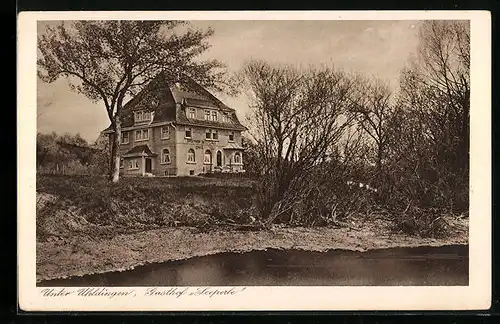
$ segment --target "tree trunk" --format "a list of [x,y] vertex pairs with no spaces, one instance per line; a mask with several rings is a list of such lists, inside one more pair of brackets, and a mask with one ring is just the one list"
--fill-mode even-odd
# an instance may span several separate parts
[[116,136],[115,133],[109,135],[109,139],[108,143],[109,147],[109,157],[107,158],[108,166],[106,173],[108,176],[108,180],[111,181],[113,176],[113,172],[112,172],[114,164],[113,156],[115,156],[116,147],[113,144],[115,136]]
[[377,174],[381,175],[382,163],[382,147],[379,145],[377,153],[377,160],[376,162]]
[[117,183],[119,181],[120,163],[120,153],[121,131],[121,121],[117,117],[114,123],[113,122],[114,134],[112,144],[110,160],[111,161],[110,166],[111,166],[110,171],[110,179],[113,183]]
[[379,143],[377,148],[377,152],[376,171],[376,176],[375,183],[376,181],[376,186],[380,186],[381,180],[384,179],[384,175],[382,173],[382,159],[384,151],[383,152],[384,148],[381,143]]

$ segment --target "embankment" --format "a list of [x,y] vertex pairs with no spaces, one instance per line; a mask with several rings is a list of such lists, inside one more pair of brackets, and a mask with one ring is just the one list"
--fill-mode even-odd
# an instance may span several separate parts
[[269,248],[320,251],[339,249],[362,251],[379,248],[423,246],[437,246],[468,243],[468,218],[449,218],[450,235],[440,239],[424,238],[395,233],[391,220],[376,217],[350,220],[350,226],[341,228],[319,227],[312,228],[275,226],[271,230],[249,231],[235,230],[226,224],[248,224],[255,213],[255,189],[252,181],[242,179],[166,178],[144,179],[123,179],[119,184],[110,185],[102,178],[50,176],[37,178],[37,280],[44,280],[129,269],[143,264],[176,260],[228,251],[244,252]]

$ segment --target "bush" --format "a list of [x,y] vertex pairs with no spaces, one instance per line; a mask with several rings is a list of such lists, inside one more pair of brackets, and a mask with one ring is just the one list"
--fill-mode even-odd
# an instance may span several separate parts
[[438,209],[421,209],[415,206],[410,206],[401,213],[394,216],[394,229],[409,235],[418,235],[424,237],[443,237],[447,235],[449,227],[443,215]]

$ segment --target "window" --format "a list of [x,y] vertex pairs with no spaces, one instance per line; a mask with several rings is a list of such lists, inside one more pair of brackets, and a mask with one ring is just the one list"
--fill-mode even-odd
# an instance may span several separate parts
[[162,151],[161,159],[161,163],[166,164],[171,162],[170,157],[170,153],[168,149],[166,148],[165,147]]
[[194,170],[190,170],[189,173],[190,175],[194,175]]
[[189,162],[194,163],[195,161],[195,151],[193,149],[189,149],[188,151],[187,160]]
[[139,168],[138,161],[136,160],[131,160],[129,164],[129,169],[137,169]]
[[227,121],[227,116],[226,115],[222,115],[222,122],[226,123]]
[[217,111],[209,110],[204,110],[204,118],[205,120],[216,121],[218,120],[218,115]]
[[204,156],[204,164],[211,164],[212,156],[212,155],[210,150],[206,150]]
[[234,142],[234,132],[230,132],[229,135],[229,140],[230,142]]
[[243,163],[241,161],[241,154],[238,152],[237,151],[234,155],[234,162],[235,164],[239,164]]
[[146,111],[139,111],[135,112],[135,121],[137,122],[150,121],[151,119],[151,113]]
[[164,139],[168,139],[170,136],[170,128],[167,126],[162,126],[161,129],[161,138]]
[[190,108],[188,113],[188,117],[192,119],[196,118],[196,112],[195,108]]
[[186,128],[185,131],[185,137],[187,138],[191,138],[192,136],[191,128]]
[[129,132],[122,132],[121,135],[121,143],[124,144],[128,144],[129,142]]
[[218,131],[216,130],[207,129],[206,132],[206,139],[209,140],[218,140]]
[[124,160],[122,157],[120,160],[120,168],[124,168]]
[[226,123],[230,123],[231,121],[231,117],[227,115],[223,115],[223,122]]
[[141,130],[136,130],[135,133],[135,141],[139,141],[148,140],[149,138],[149,129],[145,129]]

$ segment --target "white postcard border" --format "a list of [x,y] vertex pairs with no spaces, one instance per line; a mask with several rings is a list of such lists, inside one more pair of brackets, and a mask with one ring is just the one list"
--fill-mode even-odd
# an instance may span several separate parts
[[[26,311],[165,311],[252,310],[451,310],[488,309],[491,303],[491,86],[491,22],[490,13],[486,11],[339,11],[280,12],[263,11],[227,12],[21,12],[18,17],[18,153],[18,283],[20,308]],[[144,296],[147,287],[105,288],[110,292],[134,290],[135,298],[132,294],[126,297],[80,297],[74,294],[63,297],[46,298],[41,295],[42,288],[36,288],[36,216],[36,168],[35,163],[36,141],[36,33],[38,20],[73,20],[78,19],[163,19],[208,20],[387,20],[471,19],[471,108],[470,183],[470,229],[469,286],[461,287],[247,287],[242,291],[234,294],[213,296],[151,297]],[[77,290],[67,286],[65,290]]]

